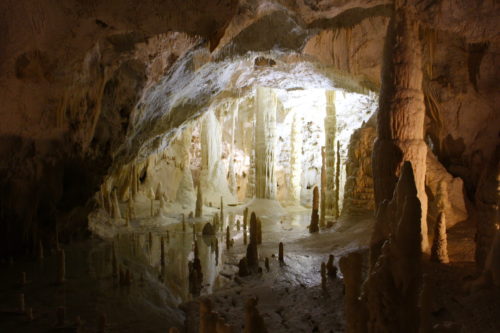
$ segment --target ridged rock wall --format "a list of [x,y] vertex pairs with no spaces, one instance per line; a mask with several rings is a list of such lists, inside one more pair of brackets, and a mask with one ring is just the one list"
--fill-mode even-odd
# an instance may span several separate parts
[[346,177],[342,215],[348,216],[374,213],[375,209],[372,168],[371,166],[372,160],[371,156],[373,148],[373,144],[376,137],[376,127],[375,117],[373,117],[359,129],[355,130],[351,137],[348,148],[348,154],[346,162]]

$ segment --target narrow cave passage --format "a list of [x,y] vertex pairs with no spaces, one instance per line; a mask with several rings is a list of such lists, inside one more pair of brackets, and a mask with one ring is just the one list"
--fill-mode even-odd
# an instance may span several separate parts
[[361,332],[498,332],[500,325],[499,118],[497,110],[500,43],[497,25],[500,9],[494,2],[285,0],[207,0],[202,9],[197,2],[144,0],[139,4],[111,1],[42,2],[22,0],[0,3],[0,101],[0,321],[0,332],[72,331],[81,332]]

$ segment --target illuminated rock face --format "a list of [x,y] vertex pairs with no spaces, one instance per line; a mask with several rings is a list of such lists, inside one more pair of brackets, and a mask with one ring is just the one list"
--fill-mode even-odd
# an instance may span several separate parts
[[290,183],[291,185],[290,194],[292,202],[296,204],[300,204],[301,182],[302,169],[301,167],[302,145],[302,139],[301,126],[299,117],[296,113],[293,118],[291,132],[291,150],[290,154],[291,176],[290,174],[291,179]]
[[256,87],[256,94],[255,111],[256,117],[255,140],[255,168],[256,172],[255,177],[256,182],[255,184],[256,198],[265,199],[276,199],[276,193],[275,163],[276,133],[276,112],[277,104],[276,97],[270,88]]

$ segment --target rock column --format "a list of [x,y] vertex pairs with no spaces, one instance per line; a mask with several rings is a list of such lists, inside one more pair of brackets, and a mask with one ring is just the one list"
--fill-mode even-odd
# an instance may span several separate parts
[[422,212],[421,216],[422,250],[426,251],[428,247],[427,226],[426,220],[427,212],[427,197],[425,191],[426,158],[427,148],[424,138],[424,127],[425,109],[422,88],[422,62],[421,47],[419,39],[419,27],[415,14],[408,7],[400,6],[396,8],[389,24],[385,44],[377,124],[377,138],[374,145],[373,156],[373,167],[375,198],[378,207],[383,200],[390,200],[404,161],[410,161],[413,167],[418,197],[421,203]]
[[335,91],[326,91],[326,107],[325,130],[325,150],[326,172],[325,204],[325,211],[326,215],[333,215],[334,203],[334,199],[335,177],[334,173],[335,167],[335,149],[336,127]]
[[256,198],[265,199],[275,199],[277,190],[276,186],[275,167],[276,131],[276,118],[277,100],[271,88],[257,87],[256,92],[256,100],[255,105],[256,109],[255,146],[255,151],[256,189]]

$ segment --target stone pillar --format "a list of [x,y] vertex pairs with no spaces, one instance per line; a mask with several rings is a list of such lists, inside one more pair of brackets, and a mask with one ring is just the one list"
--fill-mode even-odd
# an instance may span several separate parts
[[427,225],[426,221],[427,211],[427,197],[425,191],[426,160],[427,148],[424,138],[424,127],[425,109],[422,88],[422,64],[421,47],[419,39],[419,26],[414,13],[409,8],[402,6],[397,8],[389,24],[385,45],[377,123],[377,138],[374,145],[373,156],[373,167],[375,198],[378,207],[383,200],[390,200],[404,161],[410,161],[413,167],[418,195],[421,205],[422,212],[421,216],[422,250],[428,250]]
[[301,168],[302,145],[302,140],[301,123],[299,117],[295,112],[293,119],[291,129],[291,151],[290,155],[291,177],[290,181],[291,189],[290,193],[291,199],[295,204],[300,204],[301,182],[302,166]]
[[276,130],[276,118],[277,100],[271,88],[257,87],[256,91],[255,112],[256,110],[255,143],[255,162],[256,198],[265,199],[275,199],[277,190],[276,185],[275,166]]
[[335,91],[326,91],[326,117],[324,122],[325,126],[325,149],[326,171],[325,205],[325,211],[326,215],[333,215],[335,186],[335,176],[334,172],[335,168],[335,149],[336,127]]

